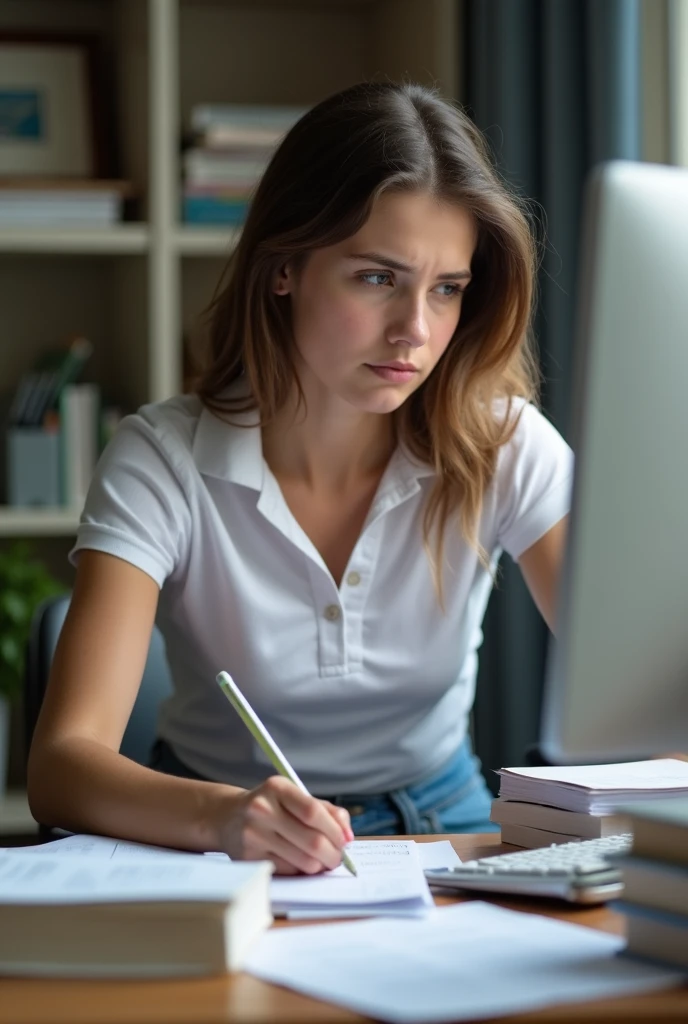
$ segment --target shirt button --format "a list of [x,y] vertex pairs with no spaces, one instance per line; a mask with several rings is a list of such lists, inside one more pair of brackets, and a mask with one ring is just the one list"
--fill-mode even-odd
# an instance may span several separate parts
[[359,573],[355,571],[351,571],[347,576],[346,580],[347,584],[353,587],[359,585],[361,581],[361,577]]
[[327,620],[333,622],[339,619],[341,615],[341,610],[339,606],[335,604],[329,604],[324,610],[324,615]]

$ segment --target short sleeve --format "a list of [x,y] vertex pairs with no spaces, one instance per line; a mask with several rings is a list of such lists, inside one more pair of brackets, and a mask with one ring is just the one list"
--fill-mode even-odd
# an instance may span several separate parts
[[191,515],[187,492],[183,484],[184,445],[180,438],[176,444],[174,435],[149,422],[142,414],[135,414],[125,418],[100,458],[88,494],[78,530],[76,543],[69,556],[72,563],[76,564],[80,550],[91,549],[114,555],[134,565],[152,577],[159,586],[185,563],[189,542]]
[[556,429],[536,407],[528,402],[513,403],[513,413],[519,417],[513,437],[500,452],[497,470],[498,516],[498,543],[515,560],[569,512],[573,479],[574,459],[572,450]]

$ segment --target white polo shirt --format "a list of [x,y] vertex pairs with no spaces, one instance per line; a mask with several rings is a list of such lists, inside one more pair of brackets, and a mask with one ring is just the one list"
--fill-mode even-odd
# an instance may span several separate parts
[[[397,448],[384,474],[339,589],[314,546],[290,512],[276,480],[264,460],[258,426],[229,426],[205,409],[196,396],[184,396],[142,408],[124,420],[98,464],[71,556],[86,548],[114,554],[148,573],[161,588],[157,621],[165,639],[175,690],[160,711],[159,732],[184,762],[207,778],[247,787],[258,785],[273,770],[214,681],[221,668],[232,675],[310,790],[317,795],[379,792],[415,783],[448,761],[464,738],[474,694],[482,621],[492,581],[452,519],[446,529],[444,569],[445,612],[440,611],[422,538],[422,517],[434,471]],[[516,559],[568,512],[573,466],[571,450],[550,423],[531,405],[517,402],[522,414],[512,441],[500,450],[496,475],[484,498],[479,534],[494,567],[503,549]],[[242,422],[255,425],[255,414],[245,414]]]

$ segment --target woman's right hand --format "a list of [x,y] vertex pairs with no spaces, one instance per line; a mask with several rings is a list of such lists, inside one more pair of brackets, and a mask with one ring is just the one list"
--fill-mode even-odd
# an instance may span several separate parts
[[220,826],[220,848],[236,859],[253,860],[272,860],[279,874],[314,874],[337,867],[341,862],[343,846],[354,838],[348,811],[305,793],[289,780],[280,776],[272,776],[255,789],[232,794],[232,810]]

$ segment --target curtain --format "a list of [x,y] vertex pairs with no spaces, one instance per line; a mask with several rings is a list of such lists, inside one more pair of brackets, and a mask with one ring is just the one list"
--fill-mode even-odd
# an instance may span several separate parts
[[[544,383],[542,394],[543,410],[566,438],[568,433],[579,233],[584,179],[596,162],[613,158],[640,159],[640,103],[641,95],[640,0],[465,0],[463,26],[465,80],[461,97],[469,114],[489,139],[501,172],[520,193],[535,201],[544,230],[545,246],[539,282],[540,297],[535,326]],[[488,769],[523,764],[527,747],[537,742],[541,696],[549,634],[529,595],[517,566],[506,555],[502,561],[500,581],[490,600],[484,626],[473,727],[476,749],[493,789],[497,780]]]

